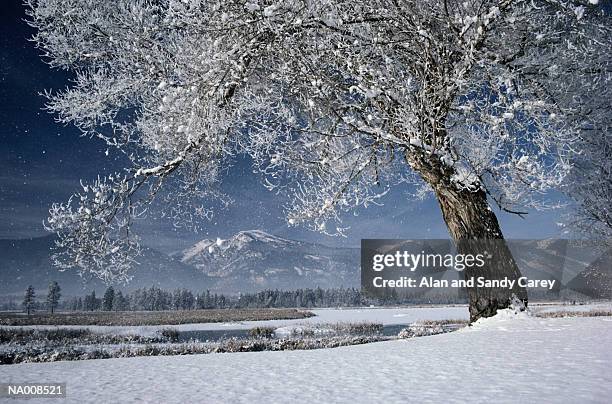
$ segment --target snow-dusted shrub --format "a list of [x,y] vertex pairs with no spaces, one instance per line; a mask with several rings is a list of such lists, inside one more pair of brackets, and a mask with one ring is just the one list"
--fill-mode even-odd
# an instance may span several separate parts
[[315,335],[315,329],[308,327],[296,327],[291,330],[291,336],[294,337],[314,337]]
[[249,330],[249,336],[256,338],[270,338],[274,337],[275,333],[275,328],[271,327],[268,327],[262,326],[260,327],[256,327]]
[[160,333],[163,338],[170,342],[176,342],[179,340],[179,336],[180,334],[178,330],[174,328],[164,328],[166,329],[162,329]]
[[440,334],[446,332],[442,325],[438,324],[433,324],[413,323],[409,327],[402,329],[398,335],[398,337],[402,339],[418,337]]
[[334,329],[339,332],[347,333],[352,335],[359,334],[376,334],[381,333],[383,329],[383,323],[361,322],[356,323],[339,323],[335,324]]
[[282,335],[287,334],[293,337],[314,337],[315,335],[322,336],[356,336],[381,334],[383,330],[383,326],[381,323],[363,322],[349,323],[351,322],[338,322],[331,324],[305,324],[298,327],[292,327],[287,333],[287,329],[281,329],[277,330],[276,335]]

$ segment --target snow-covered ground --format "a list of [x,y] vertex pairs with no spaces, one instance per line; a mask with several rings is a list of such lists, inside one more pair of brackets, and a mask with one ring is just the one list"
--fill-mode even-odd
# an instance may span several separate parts
[[502,315],[456,332],[434,336],[323,350],[244,353],[117,359],[0,366],[0,379],[4,382],[42,381],[67,382],[68,402],[205,402],[209,403],[264,402],[268,403],[293,402],[376,402],[385,403],[408,402],[583,402],[607,403],[612,395],[612,317],[543,319],[534,317]]

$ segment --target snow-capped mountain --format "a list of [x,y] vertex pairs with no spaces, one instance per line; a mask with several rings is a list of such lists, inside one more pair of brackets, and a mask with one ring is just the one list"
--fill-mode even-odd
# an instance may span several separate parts
[[216,286],[218,290],[229,292],[274,288],[289,289],[319,286],[323,287],[358,286],[360,265],[359,249],[333,248],[317,244],[285,239],[259,230],[242,231],[227,239],[205,239],[184,250],[176,255],[182,263],[196,267],[205,274],[217,280]]

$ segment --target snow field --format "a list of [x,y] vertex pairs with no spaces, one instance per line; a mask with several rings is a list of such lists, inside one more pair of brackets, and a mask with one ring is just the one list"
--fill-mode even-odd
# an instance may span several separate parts
[[0,366],[0,379],[11,382],[42,381],[67,382],[68,403],[131,402],[283,403],[290,402],[362,403],[449,402],[485,402],[606,403],[612,394],[612,350],[612,317],[544,319],[504,312],[494,318],[480,321],[474,326],[452,333],[426,337],[323,350],[218,354],[165,357],[152,357]]

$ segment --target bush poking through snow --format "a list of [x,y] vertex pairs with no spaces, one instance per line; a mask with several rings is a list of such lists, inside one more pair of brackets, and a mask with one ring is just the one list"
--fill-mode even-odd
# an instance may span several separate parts
[[358,323],[337,323],[334,328],[337,331],[341,333],[344,332],[350,334],[362,334],[369,335],[378,334],[382,333],[383,329],[383,323],[361,322]]
[[406,328],[402,329],[398,335],[399,338],[404,339],[418,337],[440,334],[445,332],[444,328],[440,325],[428,325],[417,323],[415,323]]
[[467,325],[469,323],[465,320],[442,320],[430,321],[426,320],[413,323],[409,327],[402,329],[398,335],[400,339],[419,337],[439,334],[453,331],[459,326]]
[[276,329],[276,335],[278,336],[289,335],[293,337],[314,337],[315,335],[322,336],[353,336],[376,335],[382,334],[383,328],[383,324],[363,321],[365,322],[357,322],[353,323],[349,322],[341,322],[329,324],[324,323],[316,324],[305,324],[297,327]]
[[271,327],[256,327],[249,330],[249,336],[256,338],[262,338],[269,339],[275,336],[275,328]]
[[180,335],[178,330],[174,328],[164,328],[166,329],[162,329],[160,333],[163,338],[170,342],[177,342],[179,339],[179,335]]

